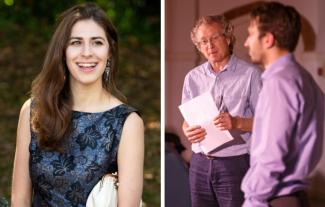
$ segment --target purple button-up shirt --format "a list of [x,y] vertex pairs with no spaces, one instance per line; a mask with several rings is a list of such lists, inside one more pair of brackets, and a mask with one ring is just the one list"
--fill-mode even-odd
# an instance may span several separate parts
[[[218,108],[221,100],[229,113],[233,116],[238,116],[248,118],[252,118],[254,115],[255,108],[261,86],[261,78],[260,76],[261,72],[259,68],[238,58],[234,55],[232,55],[225,69],[217,73],[214,72],[209,62],[204,63],[191,70],[185,77],[182,96],[182,104],[208,91],[210,91]],[[213,156],[225,157],[239,155],[248,153],[250,141],[251,133],[247,132],[230,131],[235,136],[241,139],[236,139],[224,145],[222,149],[219,148],[209,154]],[[202,150],[200,148],[196,149],[193,148],[199,145],[193,145],[192,147],[193,151],[198,152]]]
[[297,63],[292,55],[288,54],[280,58],[270,65],[262,75],[263,86],[258,101],[255,115],[252,138],[250,168],[245,177],[242,184],[242,189],[245,194],[245,198],[244,207],[268,207],[267,200],[276,196],[286,195],[307,188],[306,178],[315,167],[321,157],[323,145],[324,103],[324,95],[309,73]]

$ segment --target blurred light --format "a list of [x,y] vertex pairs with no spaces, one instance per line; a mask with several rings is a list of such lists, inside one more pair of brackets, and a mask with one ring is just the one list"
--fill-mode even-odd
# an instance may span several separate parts
[[14,0],[4,0],[5,5],[10,6],[12,6],[14,4]]
[[160,127],[160,122],[158,121],[151,121],[147,123],[147,128],[152,129],[159,129]]
[[154,177],[153,173],[144,173],[144,179],[150,180],[154,179]]

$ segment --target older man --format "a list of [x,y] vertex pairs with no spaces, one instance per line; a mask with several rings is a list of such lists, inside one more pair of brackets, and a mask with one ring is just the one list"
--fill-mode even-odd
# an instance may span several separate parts
[[[210,91],[217,106],[222,106],[222,113],[214,119],[215,126],[222,130],[229,130],[239,135],[233,140],[214,150],[208,154],[204,154],[200,148],[194,148],[195,145],[191,146],[194,152],[190,164],[190,182],[192,205],[194,207],[202,206],[203,207],[237,207],[241,206],[244,200],[243,194],[240,189],[242,179],[249,167],[249,157],[248,152],[253,118],[258,95],[261,85],[259,69],[252,65],[236,57],[233,53],[233,49],[235,41],[233,26],[222,16],[205,16],[200,18],[192,30],[191,35],[192,40],[197,48],[207,60],[207,61],[191,70],[185,77],[182,96],[182,104],[205,92]],[[190,126],[184,121],[183,126],[184,135],[193,143],[197,143],[201,141],[205,138],[205,129],[200,126]]]
[[296,61],[292,54],[298,42],[300,31],[300,17],[298,13],[293,7],[274,2],[267,2],[252,11],[250,24],[248,30],[249,35],[245,43],[252,61],[264,65],[265,70],[262,75],[263,87],[260,94],[255,115],[252,139],[250,168],[244,179],[242,187],[245,193],[245,207],[308,207],[305,191],[307,187],[306,178],[320,160],[323,144],[324,104],[324,95],[308,72],[300,65]]

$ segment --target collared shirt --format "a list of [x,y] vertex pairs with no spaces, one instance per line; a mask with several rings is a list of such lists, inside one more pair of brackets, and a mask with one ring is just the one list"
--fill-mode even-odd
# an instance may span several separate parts
[[[232,55],[225,69],[219,72],[214,72],[209,62],[204,63],[191,70],[185,77],[182,95],[182,104],[208,91],[212,93],[215,102],[217,106],[220,106],[220,101],[222,101],[231,116],[238,116],[248,118],[252,118],[254,115],[255,108],[261,86],[261,81],[260,77],[261,71],[254,65],[246,62]],[[223,157],[239,155],[248,153],[251,133],[234,131],[232,132],[241,138],[225,145],[222,149],[219,148],[209,153],[210,155]],[[198,144],[192,144],[192,150],[195,152],[202,152]]]
[[306,179],[309,173],[313,170],[320,159],[322,151],[323,143],[324,105],[324,95],[315,82],[309,73],[296,62],[292,54],[288,54],[280,58],[270,65],[262,75],[263,87],[260,94],[255,114],[252,138],[250,168],[245,177],[242,184],[242,188],[245,194],[245,207],[268,207],[267,200],[276,196],[286,195],[307,188]]

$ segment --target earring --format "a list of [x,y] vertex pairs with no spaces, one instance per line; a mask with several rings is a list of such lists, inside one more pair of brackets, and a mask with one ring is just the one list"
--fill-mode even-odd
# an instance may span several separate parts
[[107,61],[107,62],[104,73],[105,73],[104,76],[105,81],[107,82],[109,79],[109,75],[111,68],[111,64],[112,60],[110,57]]

